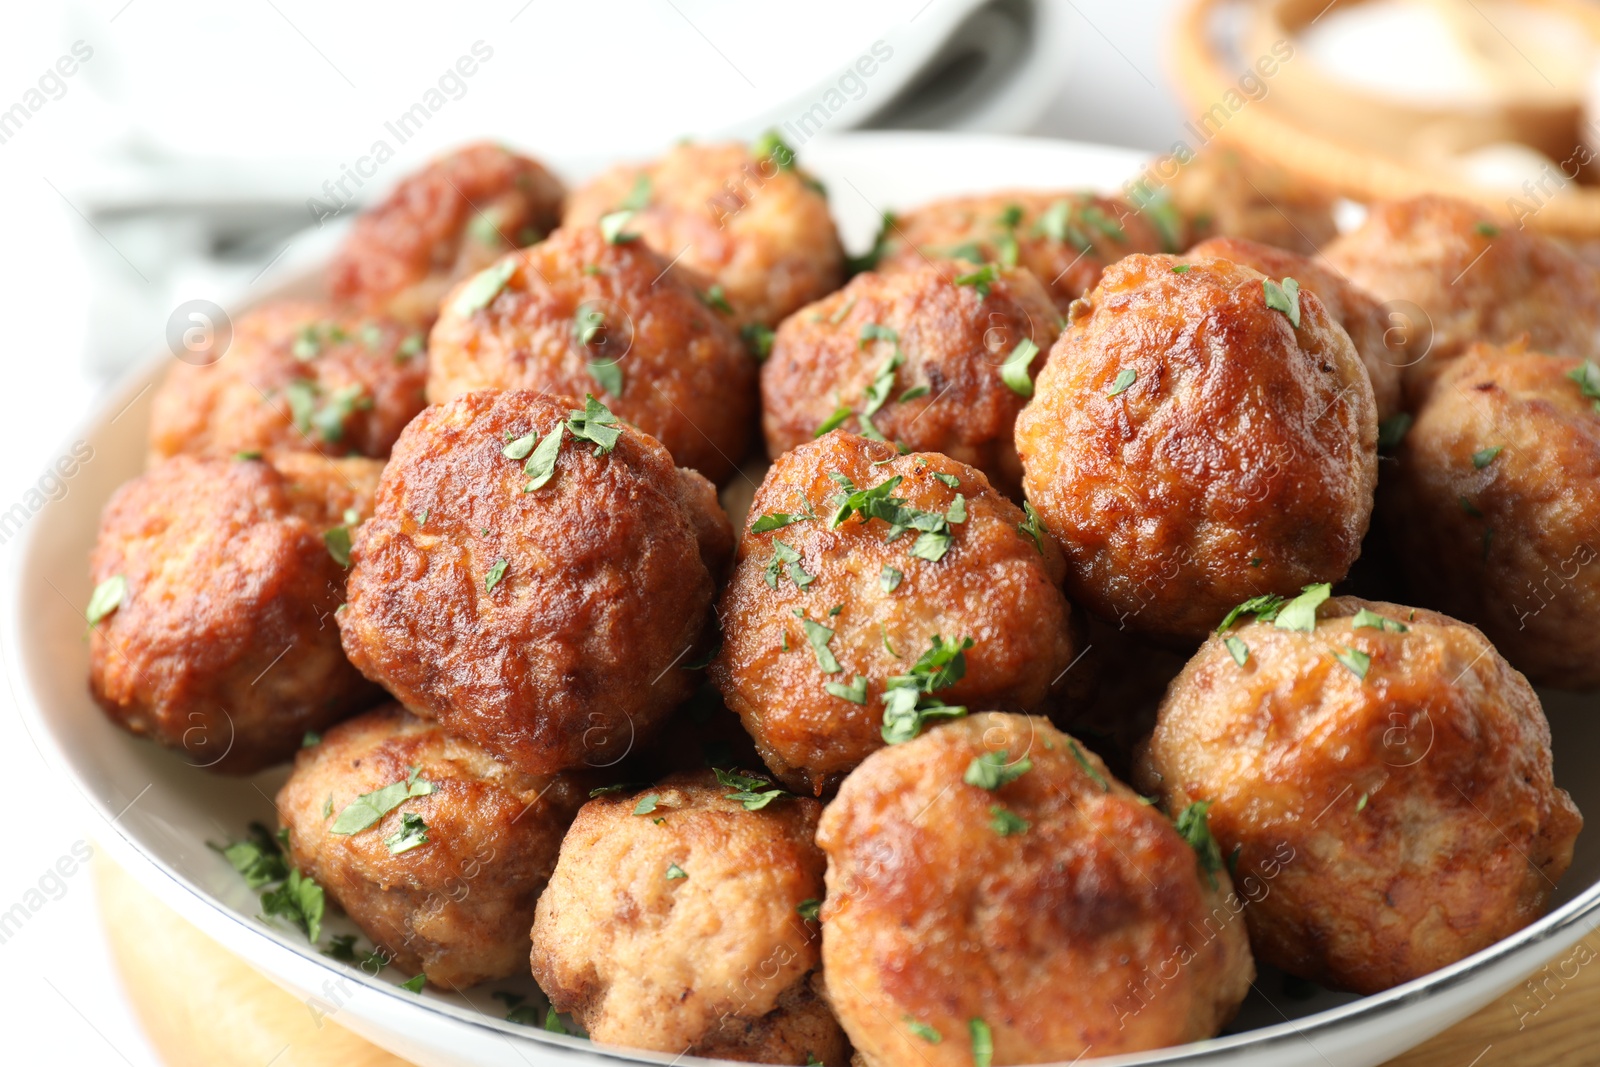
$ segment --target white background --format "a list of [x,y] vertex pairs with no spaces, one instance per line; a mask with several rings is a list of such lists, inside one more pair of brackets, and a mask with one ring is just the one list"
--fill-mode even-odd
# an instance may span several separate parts
[[[911,17],[924,3],[763,5],[769,25],[753,24],[746,4],[738,32],[721,33],[714,5],[642,0],[603,17],[592,3],[509,2],[480,5],[455,28],[409,32],[362,24],[400,19],[388,4],[337,17],[328,3],[238,0],[251,25],[249,51],[232,55],[207,46],[208,19],[155,0],[78,5],[67,19],[44,4],[13,5],[0,40],[0,109],[11,105],[79,38],[91,43],[95,58],[0,151],[0,198],[4,255],[0,257],[0,363],[5,371],[0,423],[0,512],[32,486],[105,384],[85,369],[92,277],[84,258],[108,250],[69,201],[93,181],[97,141],[139,130],[179,131],[195,151],[268,165],[285,144],[316,154],[365,144],[376,119],[424,86],[475,38],[492,39],[497,56],[466,96],[450,105],[467,126],[514,122],[516,142],[559,163],[563,153],[604,152],[610,144],[666,142],[686,131],[712,132],[750,102],[744,70],[765,84],[803,84],[809,72],[858,52],[875,37],[871,22]],[[158,1062],[126,1006],[102,942],[90,874],[82,869],[0,951],[0,1061],[26,1065],[50,1063],[154,1065]],[[1058,0],[1071,28],[1062,91],[1033,132],[1158,150],[1176,137],[1183,118],[1163,71],[1163,15],[1172,0]],[[0,913],[17,903],[74,844],[97,833],[68,790],[53,782],[16,713],[9,684],[0,697],[0,748],[6,758]],[[119,357],[155,352],[162,346],[160,319],[130,326],[117,339]],[[618,63],[629,49],[655,52],[650,64]],[[241,103],[255,109],[247,123],[232,120]],[[650,91],[669,78],[677,95]],[[854,23],[817,25],[829,13]]]

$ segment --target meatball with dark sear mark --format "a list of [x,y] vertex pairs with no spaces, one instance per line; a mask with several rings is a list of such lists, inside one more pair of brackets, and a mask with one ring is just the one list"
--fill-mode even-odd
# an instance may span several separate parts
[[971,467],[936,453],[899,455],[893,446],[839,431],[780,456],[757,492],[719,612],[724,642],[710,670],[729,707],[739,714],[768,767],[785,783],[820,797],[886,740],[913,737],[925,722],[956,714],[966,705],[1038,710],[1053,698],[1078,646],[1071,606],[1059,591],[1062,559],[1049,534]]
[[1179,638],[1203,636],[1232,605],[1257,593],[1293,592],[1307,584],[1341,579],[1357,556],[1369,520],[1376,477],[1377,421],[1371,383],[1348,337],[1313,292],[1281,286],[1252,269],[1222,260],[1187,265],[1167,256],[1131,256],[1108,268],[1100,286],[1077,307],[1036,382],[1036,396],[1017,419],[1016,438],[1027,494],[1067,556],[1067,594],[1103,618],[1145,633]]
[[1568,863],[1583,820],[1565,792],[1553,784],[1549,729],[1536,694],[1476,629],[1434,612],[1348,598],[1328,600],[1322,588],[1286,604],[1257,600],[1243,618],[1209,639],[1170,688],[1135,781],[1173,809],[1207,803],[1210,826],[1223,854],[1234,857],[1253,949],[1260,960],[1327,986],[1371,994],[1450,965],[1537,920]]
[[523,391],[481,391],[429,408],[405,429],[379,484],[374,518],[361,526],[353,548],[348,607],[337,617],[350,660],[411,710],[480,745],[525,774],[546,774],[581,766],[611,766],[693,691],[694,675],[677,664],[693,662],[733,537],[709,481],[675,465],[660,442],[623,423],[592,398],[574,411],[572,401]]
[[749,448],[757,404],[757,365],[738,336],[668,264],[640,241],[608,242],[597,228],[561,228],[543,242],[513,255],[459,286],[445,302],[430,338],[429,402],[440,403],[477,388],[522,389],[576,397],[591,391],[617,414],[664,443],[676,461],[720,482],[730,476]]
[[1164,217],[1139,212],[1120,199],[1084,192],[1021,190],[937,200],[885,221],[885,250],[877,268],[884,273],[920,268],[938,260],[964,260],[969,271],[984,263],[1027,268],[1044,284],[1063,313],[1073,300],[1094,288],[1106,266],[1133,252],[1178,252],[1182,235],[1166,230]]
[[315,880],[373,941],[383,960],[409,973],[422,972],[438,988],[456,989],[525,972],[536,902],[553,870],[562,837],[585,799],[590,784],[567,773],[550,777],[521,774],[496,760],[484,749],[390,703],[337,727],[296,757],[295,769],[275,798],[280,820],[289,833],[289,854],[294,866]]
[[570,1012],[596,1043],[705,1057],[771,1064],[845,1064],[850,1049],[817,987],[820,955],[815,919],[823,890],[824,860],[813,839],[821,807],[815,800],[772,794],[767,783],[738,772],[701,772],[675,776],[646,789],[603,795],[585,804],[563,842],[556,870],[538,905],[531,960],[534,977],[559,1011]]
[[843,253],[822,187],[795,166],[793,153],[781,143],[750,148],[738,143],[708,144],[685,143],[649,163],[616,165],[572,194],[562,224],[571,227],[594,227],[604,216],[630,211],[614,219],[621,236],[636,235],[728,314],[733,325],[774,327],[791,312],[835,289],[842,281]]
[[1184,164],[1164,188],[1172,206],[1181,217],[1191,243],[1219,236],[1243,238],[1310,257],[1339,235],[1333,212],[1335,196],[1269,163],[1229,147],[1205,149]]
[[1237,898],[1201,814],[1183,837],[1166,817],[1108,774],[1099,759],[1041,718],[985,712],[873,754],[849,777],[823,815],[817,841],[828,856],[827,897],[822,913],[824,974],[830,1000],[867,1067],[959,1067],[1057,1062],[1171,1046],[1212,1036],[1233,1016],[1249,989],[1254,969]]
[[335,299],[425,327],[432,323],[444,294],[460,280],[490,265],[508,250],[537,242],[559,224],[564,190],[560,181],[539,163],[493,143],[478,143],[447,153],[402,180],[383,201],[360,215],[328,268],[328,285]]
[[1398,453],[1396,470],[1385,473],[1382,509],[1386,527],[1418,600],[1479,626],[1514,665],[1538,684],[1579,689],[1600,687],[1600,408],[1600,369],[1594,362],[1480,345],[1445,367],[1424,399]]
[[1369,375],[1380,423],[1402,412],[1401,370],[1410,361],[1403,329],[1392,329],[1389,318],[1376,299],[1327,267],[1326,262],[1241,238],[1216,237],[1194,246],[1182,257],[1191,263],[1221,258],[1253,268],[1277,282],[1292,276],[1303,289],[1317,294],[1330,318],[1348,334]]
[[1405,372],[1407,399],[1412,406],[1427,391],[1430,378],[1473,343],[1507,344],[1520,342],[1551,355],[1600,358],[1600,273],[1552,238],[1530,231],[1501,226],[1473,204],[1438,196],[1424,197],[1372,205],[1364,225],[1326,247],[1327,260],[1357,285],[1415,319],[1410,363]]
[[912,451],[940,452],[982,470],[994,484],[1014,496],[1020,495],[1020,470],[1013,441],[1013,422],[1032,390],[1030,368],[1040,366],[1059,333],[1056,309],[1038,281],[1027,270],[974,269],[959,285],[934,266],[923,265],[896,274],[860,274],[841,290],[789,317],[777,331],[771,355],[761,370],[762,415],[768,453],[772,458],[813,439],[819,430],[839,425],[902,444]]
[[351,666],[341,649],[334,615],[344,598],[350,523],[370,515],[381,463],[366,459],[330,460],[311,453],[284,453],[266,461],[173,457],[119,488],[105,507],[90,567],[96,588],[90,607],[90,691],[117,724],[182,752],[191,764],[230,774],[246,774],[291,758],[306,732],[319,730],[374,702],[380,693]]
[[150,450],[152,461],[182,453],[223,458],[246,452],[286,449],[386,458],[402,428],[423,408],[427,366],[422,333],[391,318],[364,315],[309,301],[282,301],[255,308],[233,323],[230,343],[214,362],[204,364],[174,363],[152,399]]

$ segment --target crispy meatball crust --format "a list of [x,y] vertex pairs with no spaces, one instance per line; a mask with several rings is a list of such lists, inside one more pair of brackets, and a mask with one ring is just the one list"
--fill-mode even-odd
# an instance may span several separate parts
[[1390,330],[1390,321],[1377,300],[1313,258],[1242,238],[1216,237],[1192,247],[1183,258],[1193,263],[1220,258],[1248,266],[1277,281],[1293,276],[1303,288],[1316,292],[1330,318],[1348,333],[1372,383],[1379,421],[1388,419],[1401,413],[1401,369],[1409,359],[1401,330]]
[[850,1052],[841,1031],[811,981],[821,962],[816,927],[797,912],[798,905],[822,898],[824,860],[813,840],[821,805],[807,798],[780,797],[751,812],[707,771],[674,776],[646,790],[602,796],[585,804],[563,843],[554,875],[537,908],[531,960],[534,977],[558,1010],[571,1012],[596,1043],[775,1064],[844,1063]]
[[[842,1025],[869,1067],[970,1067],[970,1020],[988,1024],[996,1065],[1067,1061],[1086,1053],[1116,1055],[1211,1037],[1232,1017],[1255,975],[1238,902],[1220,865],[1211,882],[1191,848],[1163,815],[1108,775],[1100,761],[1042,718],[986,713],[932,729],[916,740],[874,753],[849,777],[823,816],[817,839],[829,861],[823,921],[824,975]],[[1031,769],[993,791],[963,781],[970,764],[997,753],[1013,771],[1029,760]],[[1000,832],[1007,816],[1027,824]]]
[[1179,266],[1167,256],[1130,256],[1109,268],[1099,287],[1076,310],[1036,382],[1035,398],[1016,420],[1016,443],[1024,468],[1024,490],[1066,553],[1068,594],[1105,619],[1151,634],[1200,637],[1233,605],[1258,593],[1296,591],[1305,584],[1341,579],[1356,557],[1368,525],[1376,479],[1376,416],[1371,383],[1349,339],[1313,292],[1299,291],[1300,327],[1265,303],[1263,275],[1225,260]]
[[152,399],[150,453],[152,462],[180,453],[224,458],[242,452],[285,449],[319,451],[331,456],[352,455],[386,458],[401,430],[424,406],[423,388],[428,374],[421,333],[391,318],[364,315],[309,301],[281,301],[253,309],[233,324],[232,339],[220,360],[202,366],[175,361]]
[[625,227],[688,275],[700,289],[719,284],[737,325],[759,323],[773,328],[790,313],[840,286],[844,257],[826,199],[799,169],[779,167],[771,156],[758,158],[742,143],[680,144],[651,163],[614,166],[571,195],[563,225],[592,228],[602,216],[616,211],[642,190],[648,198]]
[[1584,689],[1600,686],[1600,414],[1569,373],[1580,372],[1582,361],[1480,345],[1446,367],[1428,394],[1400,448],[1396,470],[1385,474],[1384,506],[1387,528],[1418,598],[1480,627],[1517,668],[1539,684]]
[[[1549,729],[1534,691],[1475,628],[1435,612],[1340,597],[1322,605],[1314,634],[1251,620],[1231,631],[1249,650],[1241,668],[1218,634],[1209,639],[1170,688],[1135,781],[1173,809],[1209,800],[1209,824],[1225,855],[1237,850],[1252,945],[1259,959],[1323,984],[1364,993],[1377,992],[1457,961],[1536,920],[1569,862],[1582,819],[1565,792],[1553,785]],[[1348,648],[1371,657],[1364,679],[1333,657]],[[1362,608],[1405,626],[1354,624]]]
[[[446,300],[430,338],[429,402],[440,403],[477,388],[528,389],[573,397],[593,391],[615,412],[665,444],[677,462],[720,482],[730,476],[749,448],[757,404],[757,367],[738,336],[663,259],[638,240],[609,244],[596,228],[561,228],[544,241],[511,257],[517,266],[488,306],[466,311],[454,307],[455,295]],[[592,363],[615,366],[622,390],[613,394],[589,368]]]
[[[1173,234],[1164,235],[1157,223],[1122,200],[1083,192],[1021,190],[937,200],[894,218],[887,228],[887,246],[878,269],[886,273],[919,269],[934,260],[947,259],[1002,263],[1010,258],[1009,245],[1016,242],[1015,264],[1036,274],[1063,313],[1075,299],[1094,288],[1106,266],[1133,252],[1177,252],[1180,247]],[[964,269],[975,269],[970,261]]]
[[625,427],[613,452],[596,456],[596,446],[565,431],[550,482],[529,492],[523,463],[501,453],[507,442],[537,430],[541,441],[565,423],[574,402],[527,392],[482,391],[429,408],[405,429],[379,485],[374,519],[360,527],[352,553],[348,609],[338,616],[345,647],[355,665],[408,706],[530,775],[613,763],[693,690],[693,673],[672,668],[698,641],[714,595],[714,579],[732,549],[732,532],[709,483],[692,471],[676,468],[664,447],[637,429]]
[[1184,165],[1166,189],[1174,207],[1182,217],[1192,242],[1217,236],[1238,237],[1309,256],[1339,235],[1333,214],[1334,196],[1275,166],[1231,148],[1205,150]]
[[190,763],[224,773],[245,774],[291,758],[307,730],[318,730],[377,700],[378,690],[359,675],[340,649],[333,614],[343,599],[346,575],[323,539],[347,508],[369,516],[380,463],[364,459],[331,460],[313,455],[286,455],[269,462],[173,457],[118,489],[106,506],[89,566],[96,586],[120,574],[127,584],[121,606],[91,629],[90,690],[113,722],[185,753]]
[[[899,455],[893,446],[835,430],[778,458],[756,494],[719,611],[724,641],[710,672],[730,708],[739,714],[769,769],[792,787],[821,795],[882,745],[883,702],[889,678],[907,673],[937,635],[950,644],[971,637],[963,677],[937,694],[946,704],[1041,708],[1077,652],[1071,608],[1058,587],[1064,563],[1046,531],[1036,541],[1021,530],[1026,516],[971,467],[936,453]],[[914,509],[945,514],[959,495],[964,497],[966,521],[952,524],[950,549],[937,563],[910,556],[916,532],[888,541],[889,522],[853,516],[834,528],[830,521],[839,487],[835,473],[864,489],[902,478],[894,493]],[[825,674],[797,612],[834,630],[827,647],[841,670]],[[767,579],[780,543],[799,554],[798,567],[813,579],[800,588],[786,567]],[[753,527],[763,514],[809,512],[818,517],[759,534]],[[828,692],[825,683],[848,685],[858,676],[865,678],[864,704]],[[901,573],[899,580],[885,579],[885,567]]]
[[[564,833],[586,798],[588,784],[567,773],[551,777],[520,774],[478,747],[391,703],[338,726],[296,757],[294,770],[275,802],[295,866],[315,879],[395,966],[412,973],[421,971],[440,988],[459,988],[524,972],[536,900],[550,877]],[[360,796],[406,780],[414,767],[434,792],[408,799],[369,828],[347,835],[331,831],[340,813]],[[422,818],[428,842],[393,855],[385,840],[399,835],[405,814]]]
[[1408,400],[1426,392],[1430,377],[1474,342],[1504,344],[1525,340],[1532,348],[1555,355],[1595,358],[1600,355],[1600,272],[1550,237],[1531,231],[1499,226],[1473,204],[1438,196],[1374,204],[1362,226],[1327,246],[1326,259],[1353,282],[1382,301],[1415,305],[1426,319],[1418,324],[1420,338],[1405,373]]
[[461,279],[488,266],[508,250],[535,243],[559,224],[564,190],[559,180],[539,163],[494,143],[471,144],[442,156],[400,182],[384,201],[360,215],[328,268],[328,284],[334,298],[426,327],[435,318],[443,295]]
[[[860,274],[841,290],[787,318],[777,332],[771,354],[761,370],[762,418],[769,456],[775,457],[810,440],[841,404],[857,412],[845,425],[858,429],[874,381],[895,358],[902,359],[870,420],[879,433],[916,451],[940,452],[982,470],[995,485],[1018,496],[1021,473],[1013,441],[1013,421],[1027,400],[1002,380],[1001,367],[1025,339],[1040,349],[1028,367],[1040,366],[1059,333],[1056,309],[1034,275],[1023,269],[1001,271],[984,297],[973,285],[955,285],[936,266],[924,265],[897,274]],[[870,327],[892,331],[892,338],[872,340]],[[901,401],[909,389],[921,393]]]

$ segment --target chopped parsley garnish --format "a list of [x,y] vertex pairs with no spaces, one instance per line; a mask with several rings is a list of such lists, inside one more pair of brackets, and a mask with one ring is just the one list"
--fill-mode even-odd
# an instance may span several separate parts
[[795,614],[800,618],[806,636],[821,670],[828,674],[838,673],[843,669],[828,646],[835,632],[832,628],[811,620],[796,609]]
[[919,536],[909,552],[912,556],[937,563],[947,552],[952,542],[951,525],[966,521],[965,498],[959,494],[943,515],[906,507],[904,499],[891,495],[902,479],[898,474],[869,489],[858,489],[848,477],[836,473],[830,476],[846,490],[834,498],[835,511],[830,524],[835,528],[854,514],[860,514],[865,522],[874,518],[882,519],[892,526],[886,540],[895,541],[909,529],[919,530]]
[[777,131],[773,129],[766,132],[752,145],[752,155],[759,160],[770,159],[779,169],[785,171],[793,168],[796,157],[794,150],[785,142]]
[[568,1035],[567,1030],[553,1006],[546,1009],[542,1027],[546,1032],[562,1035]]
[[1160,235],[1164,252],[1173,253],[1179,252],[1183,245],[1183,220],[1165,190],[1156,190],[1150,194],[1135,194],[1135,208],[1151,222]]
[[315,731],[308,730],[303,733],[301,744],[301,748],[306,748],[313,747],[321,743],[322,739],[321,734]]
[[1230,634],[1224,638],[1224,644],[1227,650],[1238,666],[1242,667],[1246,665],[1249,657],[1249,648],[1243,640],[1234,635]]
[[1008,764],[1008,749],[984,752],[970,762],[963,776],[964,783],[991,791],[995,791],[1016,780],[1032,769],[1033,765],[1030,758],[1025,756],[1014,763]]
[[1107,394],[1107,398],[1113,398],[1123,393],[1137,381],[1137,371],[1128,367],[1119,372],[1113,383],[1111,391]]
[[586,394],[584,410],[571,410],[565,427],[577,439],[589,441],[595,444],[594,454],[598,456],[607,454],[614,449],[621,435],[617,417],[591,394]]
[[733,309],[726,298],[723,288],[720,284],[713,284],[703,293],[699,294],[701,301],[714,310],[724,314],[733,314]]
[[1009,836],[1026,832],[1030,827],[1030,823],[999,805],[991,805],[989,809],[991,817],[990,827],[1001,836]]
[[588,797],[592,799],[613,793],[626,791],[633,787],[628,783],[619,783],[611,785],[598,787],[589,790]]
[[931,1026],[916,1020],[913,1016],[908,1014],[903,1017],[907,1027],[912,1033],[931,1044],[939,1044],[942,1040],[942,1036],[938,1030]]
[[1373,628],[1381,631],[1408,632],[1408,628],[1405,624],[1378,614],[1366,608],[1360,608],[1353,618],[1352,629],[1367,628]]
[[1019,535],[1025,536],[1031,539],[1040,555],[1044,555],[1043,538],[1043,530],[1040,517],[1037,511],[1030,502],[1024,502],[1023,507],[1026,520],[1016,525]]
[[669,864],[665,876],[666,880],[676,880],[687,879],[688,875],[679,865],[674,862]]
[[420,776],[420,767],[412,765],[405,779],[394,782],[370,793],[360,795],[341,811],[330,829],[334,834],[349,835],[370,828],[407,799],[429,795],[435,792],[435,785]]
[[820,917],[820,910],[823,902],[815,898],[808,898],[798,903],[795,911],[806,921],[818,921]]
[[1034,225],[1034,233],[1049,237],[1058,242],[1069,243],[1080,252],[1087,253],[1093,250],[1092,242],[1086,233],[1073,221],[1074,205],[1072,201],[1064,199],[1053,202]]
[[861,256],[846,256],[846,270],[851,276],[867,271],[874,270],[887,250],[890,234],[895,227],[896,217],[892,212],[883,212],[880,227],[869,250]]
[[420,816],[405,811],[402,815],[402,824],[400,829],[383,840],[391,855],[398,855],[429,843],[428,826]]
[[574,317],[573,332],[580,346],[587,347],[598,337],[605,343],[604,332],[606,325],[604,310],[596,305],[585,303],[579,307]]
[[1108,781],[1090,761],[1080,748],[1075,740],[1069,738],[1067,745],[1070,753],[1083,771],[1097,784],[1101,787],[1103,792],[1110,792],[1110,787]]
[[652,179],[648,173],[640,172],[637,176],[628,194],[617,206],[619,210],[634,211],[642,210],[649,205],[652,194]]
[[770,356],[775,336],[773,329],[759,323],[750,323],[741,327],[740,333],[748,351],[759,361],[764,361]]
[[815,580],[815,576],[805,572],[800,562],[801,556],[798,551],[782,541],[774,540],[774,555],[765,568],[765,579],[770,588],[777,589],[781,574],[789,577],[799,589],[803,590]]
[[959,286],[971,286],[977,292],[980,299],[986,299],[999,275],[998,268],[993,264],[986,264],[975,271],[956,276],[953,283]]
[[1483,518],[1485,514],[1464,495],[1458,496],[1458,503],[1462,511],[1470,517],[1477,518]]
[[1499,227],[1487,222],[1478,222],[1475,226],[1475,231],[1480,235],[1485,237],[1492,238],[1499,236],[1500,232]]
[[348,525],[340,525],[328,529],[323,536],[325,545],[332,559],[342,568],[348,568],[350,564],[350,556],[352,545],[351,531]]
[[819,424],[814,432],[814,438],[819,438],[839,427],[854,413],[848,406],[839,405],[829,417]]
[[857,674],[851,683],[847,684],[835,682],[829,682],[824,685],[825,691],[831,695],[858,705],[865,705],[867,701],[867,680],[863,675]]
[[1578,385],[1583,396],[1594,401],[1594,410],[1600,413],[1600,366],[1593,361],[1586,359],[1581,365],[1568,372],[1566,376]]
[[124,575],[116,574],[99,583],[92,593],[85,612],[86,622],[92,627],[117,610],[123,604],[127,590],[127,582]]
[[405,338],[397,349],[396,359],[408,359],[422,353],[425,345],[423,335],[419,333],[412,333]]
[[1473,454],[1471,458],[1474,468],[1481,470],[1494,461],[1503,450],[1504,445],[1485,448]]
[[510,442],[502,448],[502,455],[506,458],[519,461],[525,459],[532,450],[539,437],[537,431],[530,431],[529,433]]
[[928,395],[931,391],[930,387],[926,384],[918,384],[909,387],[902,392],[897,398],[898,402],[902,403]]
[[399,983],[399,987],[413,993],[420,994],[426,982],[426,976],[423,972],[404,982]]
[[549,482],[553,476],[565,425],[558,423],[556,427],[540,441],[527,460],[523,468],[523,473],[530,478],[524,487],[523,492],[530,492],[541,488]]
[[1282,312],[1297,330],[1301,324],[1301,313],[1299,299],[1299,283],[1291,277],[1285,277],[1280,284],[1269,278],[1263,280],[1266,307]]
[[1357,649],[1347,646],[1343,651],[1334,651],[1333,654],[1336,659],[1360,679],[1364,680],[1370,667],[1371,659],[1369,655]]
[[991,1067],[994,1052],[992,1033],[988,1024],[980,1018],[974,1018],[969,1021],[969,1029],[974,1067]]
[[1355,812],[1360,813],[1365,809],[1369,800],[1369,794],[1364,792],[1357,801]]
[[751,524],[750,533],[762,533],[783,528],[798,522],[813,520],[817,517],[807,501],[807,510],[803,513],[794,513],[772,512],[761,515]]
[[1175,822],[1176,831],[1195,851],[1200,868],[1206,873],[1212,887],[1217,888],[1216,872],[1224,868],[1219,846],[1210,830],[1207,813],[1214,801],[1206,800],[1191,803],[1179,814]]
[[740,802],[746,811],[762,810],[775,799],[789,795],[784,789],[772,787],[772,783],[764,777],[746,775],[713,767],[713,771],[720,784],[735,791],[724,798]]
[[1273,623],[1279,629],[1309,633],[1315,630],[1317,608],[1331,596],[1331,586],[1328,582],[1305,586],[1302,593],[1285,603],[1276,613]]
[[1029,374],[1031,363],[1040,350],[1037,344],[1030,338],[1023,338],[1001,366],[1000,373],[1003,382],[1016,394],[1026,397],[1033,396],[1034,384]]
[[272,834],[260,823],[252,821],[246,838],[221,846],[208,843],[208,847],[220,853],[238,873],[243,876],[249,889],[258,889],[267,884],[285,879],[289,873],[281,849]]
[[320,939],[321,923],[325,909],[325,897],[323,889],[310,877],[303,874],[297,869],[290,868],[284,882],[278,888],[269,890],[260,896],[264,915],[288,919],[304,930],[312,943],[316,944]]
[[1272,622],[1287,601],[1286,598],[1273,594],[1264,594],[1247,600],[1230,610],[1219,625],[1216,632],[1221,633],[1229,629],[1237,619],[1246,614],[1253,615],[1262,622]]
[[934,634],[930,647],[905,674],[889,677],[883,697],[884,712],[881,736],[887,744],[901,743],[916,738],[929,718],[959,717],[966,714],[966,707],[947,705],[932,694],[953,685],[964,677],[966,668],[964,652],[975,644],[970,636],[958,643],[945,644],[941,636]]
[[360,385],[349,385],[333,391],[319,405],[318,400],[323,397],[322,388],[314,381],[307,379],[296,379],[284,386],[284,395],[289,405],[292,421],[296,429],[304,435],[315,431],[325,442],[336,443],[343,438],[346,421],[355,410],[370,408],[373,404]]
[[263,452],[260,450],[242,450],[235,453],[233,457],[234,461],[260,461],[263,457]]
[[652,814],[656,809],[660,799],[659,794],[651,793],[639,799],[632,814],[636,816],[642,816]]
[[900,584],[904,577],[903,572],[891,566],[885,564],[880,571],[879,582],[883,591],[887,593],[893,592]]
[[837,325],[841,323],[858,302],[857,298],[853,297],[841,305],[827,320],[830,325]]
[[1378,448],[1382,451],[1388,452],[1398,447],[1408,432],[1414,420],[1412,414],[1400,413],[1380,422],[1378,430]]
[[874,341],[881,340],[897,345],[899,338],[898,333],[892,328],[874,322],[862,323],[858,336],[858,348],[864,348]]
[[487,573],[485,583],[485,595],[492,593],[495,587],[501,582],[508,567],[508,560],[501,558],[496,560]]
[[614,245],[633,241],[639,238],[639,234],[624,232],[624,228],[633,218],[636,212],[625,209],[603,215],[598,221],[599,228],[606,243]]
[[515,256],[509,256],[475,275],[461,287],[451,307],[452,313],[459,317],[466,317],[486,307],[502,290],[516,270],[518,262]]
[[357,939],[356,935],[345,934],[331,937],[328,947],[322,950],[321,954],[338,962],[350,964],[356,964],[362,959],[355,949]]
[[1179,264],[1171,267],[1171,272],[1177,274],[1183,274],[1189,272],[1191,269],[1191,265],[1187,264]]
[[933,472],[933,478],[952,488],[959,488],[961,483],[958,475],[941,472]]
[[624,389],[624,377],[620,362],[616,359],[606,361],[591,361],[586,364],[586,369],[591,377],[603,391],[614,397],[620,397]]

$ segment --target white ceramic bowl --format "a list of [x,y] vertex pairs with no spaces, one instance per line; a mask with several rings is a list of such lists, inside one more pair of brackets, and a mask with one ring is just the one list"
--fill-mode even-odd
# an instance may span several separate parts
[[[99,838],[132,873],[201,929],[307,1002],[307,1007],[424,1066],[559,1064],[618,1059],[669,1064],[683,1059],[606,1047],[505,1022],[492,990],[510,989],[538,996],[530,980],[489,984],[462,995],[413,994],[396,987],[407,975],[370,975],[320,956],[298,931],[260,919],[257,896],[207,843],[240,835],[251,820],[275,823],[270,799],[286,773],[281,769],[244,779],[216,777],[175,753],[135,739],[109,723],[88,697],[84,608],[90,593],[86,562],[102,507],[112,490],[142,469],[150,392],[171,357],[164,352],[127,380],[59,451],[83,439],[95,457],[74,476],[68,495],[34,515],[15,554],[3,631],[5,663],[27,726],[42,751],[106,823]],[[1248,1067],[1369,1067],[1403,1051],[1461,1019],[1564,954],[1600,921],[1600,843],[1592,832],[1581,839],[1547,917],[1467,960],[1382,994],[1366,998],[1323,992],[1303,1001],[1284,996],[1281,975],[1266,972],[1227,1036],[1160,1052],[1100,1062],[1110,1064],[1227,1064]],[[883,208],[909,206],[932,196],[1015,187],[1119,187],[1143,162],[1131,152],[1058,142],[930,134],[869,134],[806,144],[803,160],[825,182],[848,244],[867,244]],[[1546,693],[1545,700],[1555,739],[1557,780],[1585,811],[1600,812],[1600,777],[1582,773],[1590,757],[1600,756],[1600,716],[1593,697]],[[316,274],[309,271],[264,297],[317,288]],[[301,244],[314,260],[332,237],[324,233]],[[332,919],[332,933],[354,928]]]

